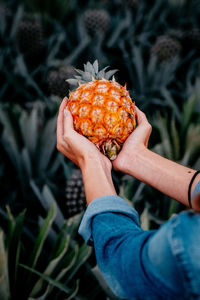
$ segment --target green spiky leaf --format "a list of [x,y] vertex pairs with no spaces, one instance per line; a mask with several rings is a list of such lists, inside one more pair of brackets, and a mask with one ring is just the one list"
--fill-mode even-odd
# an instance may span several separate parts
[[[68,235],[65,239],[65,245],[61,244],[58,250],[58,255],[52,259],[49,263],[47,267],[43,273],[44,275],[51,276],[56,267],[61,260],[62,258],[65,254],[68,248],[69,244],[70,237]],[[31,293],[31,296],[34,297],[41,289],[43,284],[44,278],[41,277],[36,283]]]
[[86,63],[88,64],[84,64],[84,70],[75,69],[76,71],[79,75],[75,75],[74,78],[65,80],[67,81],[69,85],[73,86],[78,87],[79,84],[83,84],[92,81],[93,78],[97,80],[105,79],[108,80],[118,71],[116,70],[111,70],[107,72],[106,71],[108,67],[108,66],[99,71],[99,67],[98,62],[96,59],[95,62],[92,64],[89,62]]
[[23,264],[20,264],[20,266],[29,271],[37,275],[46,281],[50,284],[56,287],[67,294],[71,294],[75,292],[74,291],[77,289],[78,283],[79,282],[77,282],[75,290],[69,289],[66,285],[61,283],[56,280],[55,280],[52,278],[38,271]]
[[8,300],[10,297],[9,281],[8,274],[8,260],[7,258],[8,254],[5,248],[4,238],[5,240],[4,234],[2,230],[0,230],[0,299],[3,300]]
[[[28,262],[28,267],[33,269],[35,267],[41,252],[45,241],[47,236],[49,232],[54,219],[56,214],[56,206],[54,205],[52,205],[44,222],[41,227],[38,235],[34,244],[34,246],[32,252],[29,257]],[[31,279],[31,278],[30,274],[24,274],[24,276],[26,276],[27,288],[28,290]]]

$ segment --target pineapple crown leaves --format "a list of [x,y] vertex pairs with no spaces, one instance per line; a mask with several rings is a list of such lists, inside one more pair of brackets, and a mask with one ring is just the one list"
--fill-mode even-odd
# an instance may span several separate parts
[[92,65],[90,62],[87,62],[87,64],[84,64],[84,70],[75,69],[75,71],[80,75],[75,75],[73,79],[67,79],[68,84],[75,87],[75,88],[80,85],[91,81],[94,80],[100,80],[104,79],[109,80],[114,74],[119,70],[111,70],[106,72],[106,71],[108,68],[108,66],[104,68],[101,70],[99,70],[99,65],[97,60],[96,59]]

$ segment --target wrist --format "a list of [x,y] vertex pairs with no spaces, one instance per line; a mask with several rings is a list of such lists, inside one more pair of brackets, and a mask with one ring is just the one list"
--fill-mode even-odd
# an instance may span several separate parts
[[143,145],[139,146],[136,146],[138,147],[134,149],[134,153],[132,154],[130,154],[130,160],[127,161],[126,166],[126,173],[137,178],[138,177],[138,173],[140,169],[144,158],[150,156],[148,155],[152,152],[150,150]]
[[109,160],[107,158],[107,162],[103,157],[98,157],[100,158],[87,159],[84,164],[83,164],[81,169],[83,178],[87,203],[88,204],[93,200],[99,197],[105,196],[108,195],[116,195],[116,192],[113,183],[111,173],[111,164]]
[[147,151],[150,151],[143,145],[136,145],[132,151],[131,152],[125,151],[122,149],[123,152],[119,153],[118,157],[117,158],[113,163],[114,167],[116,171],[120,171],[127,174],[134,176],[134,172],[138,167],[140,159],[141,161],[142,156],[145,156]]
[[85,170],[96,169],[100,168],[105,170],[105,172],[110,172],[111,174],[112,165],[109,159],[99,152],[98,155],[96,153],[90,152],[92,153],[87,153],[87,155],[83,156],[80,161],[79,164],[81,171],[84,172]]

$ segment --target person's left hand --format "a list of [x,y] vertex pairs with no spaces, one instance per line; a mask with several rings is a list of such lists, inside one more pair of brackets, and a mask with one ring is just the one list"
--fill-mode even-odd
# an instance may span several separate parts
[[62,102],[60,106],[59,111],[57,122],[57,149],[81,168],[84,167],[85,163],[90,162],[95,163],[95,161],[100,160],[103,164],[109,165],[110,169],[113,167],[109,159],[98,150],[96,146],[85,137],[76,132],[74,129],[72,116],[70,112],[67,108],[67,98],[65,97]]

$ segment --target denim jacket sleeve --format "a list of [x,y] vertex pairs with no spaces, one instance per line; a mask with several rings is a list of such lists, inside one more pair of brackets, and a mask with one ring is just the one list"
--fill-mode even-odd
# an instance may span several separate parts
[[[106,281],[116,296],[125,299],[148,299],[161,300],[163,295],[166,299],[170,299],[168,289],[160,282],[159,277],[152,279],[147,276],[144,269],[149,265],[149,260],[147,251],[141,251],[154,231],[143,231],[140,226],[138,213],[124,200],[117,196],[105,196],[96,199],[90,203],[83,217],[81,224],[79,228],[79,232],[83,237],[87,243],[94,246],[96,256],[98,265]],[[153,281],[157,282],[155,285]]]
[[93,244],[92,225],[92,221],[95,216],[102,213],[118,213],[123,214],[127,216],[132,219],[132,221],[136,223],[138,227],[139,225],[139,218],[138,214],[135,209],[134,209],[126,202],[120,197],[112,195],[108,195],[110,196],[104,196],[96,199],[91,202],[88,207],[84,215],[81,223],[79,228],[79,232],[83,237],[86,243],[90,244],[91,245]]
[[[145,231],[141,229],[139,222],[139,216],[135,209],[130,206],[125,200],[117,196],[105,196],[96,199],[90,203],[84,215],[78,231],[89,245],[94,245],[97,262],[102,273],[109,286],[118,297],[125,299],[143,299],[147,300],[168,299],[185,299],[179,293],[173,285],[169,286],[165,277],[162,281],[160,274],[156,271],[151,263],[151,259],[155,260],[154,256],[148,253],[149,249],[154,249],[150,252],[156,253],[156,249],[163,244],[165,256],[163,260],[165,264],[164,269],[168,268],[170,271],[170,266],[176,266],[176,261],[170,249],[170,245],[164,241],[162,231],[156,241],[155,231],[151,230]],[[194,189],[193,196],[200,191],[200,181]],[[169,275],[175,278],[179,277],[176,268],[172,267],[174,273]],[[171,230],[166,226],[162,229],[165,235]],[[149,245],[152,239],[151,248]],[[179,283],[177,280],[177,287]]]
[[196,185],[192,194],[192,198],[193,198],[198,194],[200,194],[200,180],[199,180]]

